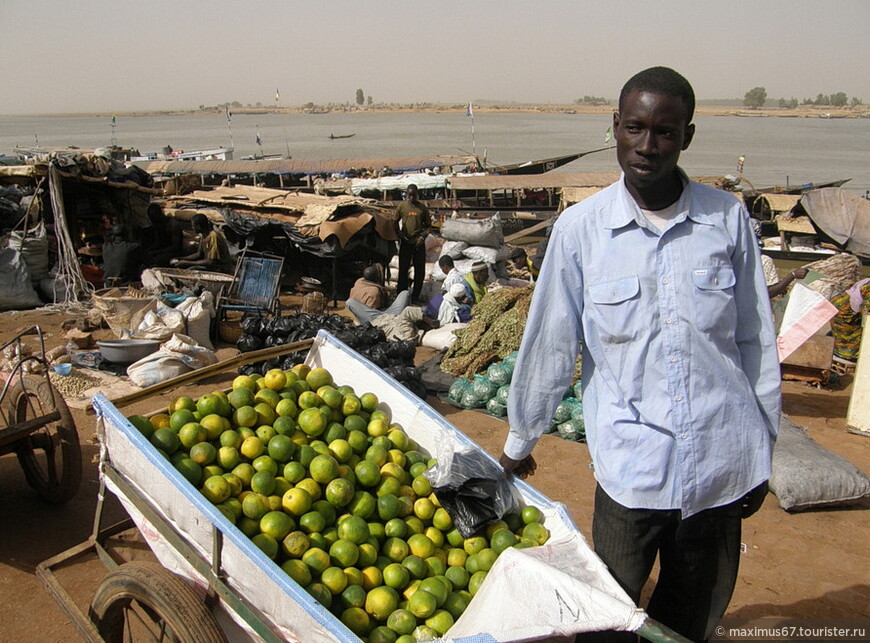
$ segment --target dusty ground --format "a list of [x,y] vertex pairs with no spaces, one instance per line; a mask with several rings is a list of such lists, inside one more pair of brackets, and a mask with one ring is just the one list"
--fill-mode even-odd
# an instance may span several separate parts
[[[870,624],[870,554],[867,545],[870,523],[869,506],[794,514],[785,513],[771,493],[759,513],[744,523],[744,552],[738,584],[727,616],[752,618],[769,617],[827,618],[860,617]],[[77,496],[63,508],[44,505],[27,485],[14,455],[0,459],[0,639],[11,641],[68,641],[77,637],[74,626],[36,576],[35,567],[40,562],[85,540],[91,533],[98,488],[94,417],[74,409],[85,465],[83,484]],[[846,432],[845,418],[851,389],[851,379],[845,376],[838,387],[829,391],[790,381],[783,384],[783,407],[795,423],[806,427],[817,442],[847,459],[867,473],[870,469],[870,439]],[[586,445],[566,442],[554,436],[544,436],[535,453],[540,468],[531,482],[551,498],[564,503],[583,533],[590,534],[594,484]],[[458,410],[431,398],[430,403],[489,452],[498,455],[507,431],[507,423],[478,412]],[[86,607],[105,571],[98,560],[88,559],[60,570],[60,579],[79,606]],[[38,312],[0,315],[0,345],[21,328],[37,322],[48,332],[48,347],[61,343],[60,323],[63,315]],[[189,389],[194,396],[227,386],[233,373],[206,381]],[[125,408],[127,414],[150,411],[167,403],[169,395]],[[234,354],[234,348],[224,347],[218,353],[224,357]],[[423,348],[418,353],[419,361],[432,354]],[[101,330],[96,338],[110,338],[110,330]],[[123,515],[116,508],[109,512],[114,519]]]

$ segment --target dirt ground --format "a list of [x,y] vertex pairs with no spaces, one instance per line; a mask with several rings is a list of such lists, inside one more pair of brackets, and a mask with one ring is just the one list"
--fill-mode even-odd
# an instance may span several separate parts
[[[782,511],[775,496],[769,493],[760,512],[744,523],[744,550],[738,582],[727,616],[735,618],[789,617],[802,618],[861,618],[870,624],[870,550],[867,545],[870,523],[869,504],[848,508],[791,514]],[[99,456],[94,417],[73,409],[82,445],[84,472],[80,491],[66,506],[46,506],[29,487],[14,455],[0,459],[0,638],[9,641],[68,641],[77,637],[76,629],[34,572],[38,563],[88,539],[92,531],[98,488],[97,460]],[[851,389],[851,378],[845,375],[837,385],[825,390],[797,382],[783,383],[783,409],[796,424],[806,427],[814,440],[866,472],[870,471],[870,438],[847,433],[845,420]],[[594,484],[587,445],[566,442],[555,436],[545,435],[534,452],[540,467],[530,482],[549,497],[565,504],[581,531],[590,535]],[[505,422],[475,411],[462,411],[430,397],[429,403],[491,454],[498,456],[509,426]],[[86,609],[105,570],[99,561],[92,557],[60,569],[59,578],[78,606]],[[47,333],[48,348],[62,343],[63,314],[35,311],[0,315],[0,345],[21,329],[37,322]],[[187,389],[193,397],[228,385],[235,373],[218,376]],[[166,404],[171,394],[125,407],[126,414],[149,412]],[[109,522],[124,516],[122,511],[110,503]],[[224,345],[218,353],[223,359],[235,354],[235,349]],[[418,350],[418,363],[433,355],[430,349]],[[107,329],[96,331],[96,339],[114,338]],[[136,556],[148,556],[134,543],[129,551]]]

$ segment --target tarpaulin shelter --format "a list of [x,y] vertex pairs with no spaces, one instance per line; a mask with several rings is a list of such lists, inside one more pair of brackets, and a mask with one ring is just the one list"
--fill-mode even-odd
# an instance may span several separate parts
[[837,243],[852,253],[870,258],[870,202],[845,189],[836,187],[809,191],[800,198],[800,203],[815,225]]

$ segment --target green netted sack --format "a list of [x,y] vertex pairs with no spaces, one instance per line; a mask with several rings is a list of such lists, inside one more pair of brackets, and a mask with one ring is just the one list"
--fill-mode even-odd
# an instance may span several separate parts
[[462,395],[459,404],[463,409],[472,409],[484,407],[486,400],[481,401],[472,388],[468,388]]
[[470,381],[464,378],[459,378],[449,388],[447,397],[449,401],[455,404],[460,404],[464,393],[471,388],[472,384]]
[[502,364],[509,367],[514,368],[518,355],[518,351],[513,351],[502,360]]
[[573,441],[582,441],[585,437],[585,432],[582,427],[579,426],[575,420],[571,420],[561,423],[557,427],[557,432],[560,437],[566,440]]
[[497,390],[495,398],[501,405],[507,406],[509,392],[510,390],[510,385],[503,385]]
[[583,421],[583,408],[582,403],[578,401],[574,407],[571,412],[571,420],[575,420]]
[[578,403],[576,399],[572,397],[569,397],[562,400],[557,407],[554,413],[553,421],[560,424],[571,419],[571,415],[574,408]]
[[490,365],[487,369],[487,377],[494,383],[500,386],[510,383],[512,378],[513,370],[512,366],[497,363]]
[[476,375],[472,386],[472,390],[482,406],[490,399],[494,397],[499,387],[499,385],[491,381],[488,377]]
[[507,413],[506,406],[498,402],[497,397],[493,397],[486,404],[486,409],[489,414],[495,417],[504,417]]
[[582,381],[578,380],[573,387],[573,397],[577,399],[578,401],[582,400]]

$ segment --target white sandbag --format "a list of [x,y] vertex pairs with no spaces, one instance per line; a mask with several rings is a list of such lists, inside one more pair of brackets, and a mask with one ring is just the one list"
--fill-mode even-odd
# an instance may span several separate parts
[[73,300],[75,296],[75,283],[72,277],[68,275],[52,275],[42,279],[38,282],[39,290],[45,299],[52,303],[59,303]]
[[49,277],[49,265],[48,242],[44,224],[40,222],[37,226],[29,230],[16,230],[9,233],[7,242],[7,246],[20,252],[29,269],[31,278],[34,285],[38,284],[41,280]]
[[503,245],[497,248],[488,247],[474,245],[476,246],[469,246],[463,250],[463,257],[476,261],[482,261],[490,265],[494,265],[499,261],[503,261],[507,259],[510,251],[507,246]]
[[214,351],[210,336],[212,321],[215,315],[214,304],[214,298],[211,292],[205,291],[198,297],[189,297],[177,305],[175,309],[183,314],[186,320],[187,328],[187,335],[191,337],[200,345]]
[[183,333],[186,329],[186,321],[184,316],[181,312],[158,301],[156,310],[144,310],[141,318],[138,313],[132,320],[133,328],[130,338],[137,339],[152,339],[162,341],[169,340],[175,333]]
[[439,327],[439,328],[428,331],[423,335],[421,345],[427,347],[439,350],[445,350],[451,346],[455,342],[456,338],[455,331],[466,327],[467,323],[450,323]]
[[447,219],[441,224],[440,234],[445,240],[458,241],[463,241],[471,245],[476,245],[497,248],[504,244],[501,218],[497,213],[486,219]]
[[0,310],[14,310],[27,309],[41,306],[42,302],[32,285],[30,272],[26,262],[20,252],[12,248],[0,249]]
[[463,241],[455,241],[445,240],[441,248],[440,256],[448,255],[452,257],[454,260],[463,258],[463,251],[470,245]]
[[786,416],[782,416],[772,458],[772,473],[769,483],[770,489],[777,497],[782,508],[792,513],[819,507],[843,505],[855,502],[870,495],[870,479],[852,464],[840,456],[829,451],[809,437],[804,428],[794,424]]
[[198,345],[192,338],[182,334],[173,334],[170,340],[161,345],[159,350],[132,364],[127,369],[127,374],[133,383],[141,387],[146,387],[203,367],[216,363],[218,359],[214,351]]

